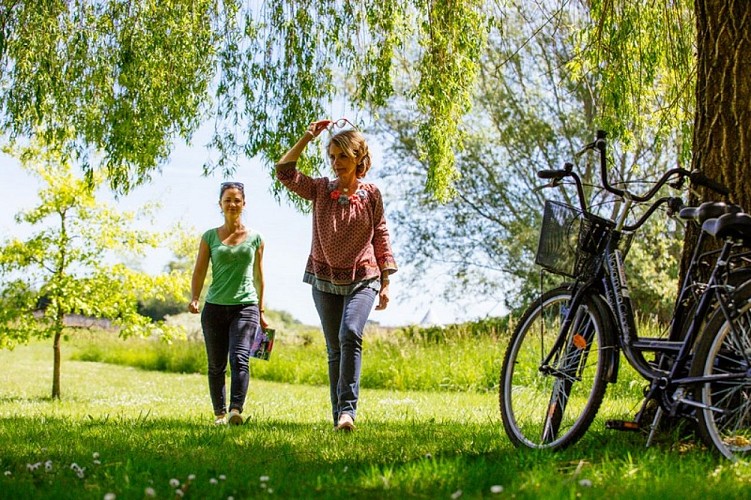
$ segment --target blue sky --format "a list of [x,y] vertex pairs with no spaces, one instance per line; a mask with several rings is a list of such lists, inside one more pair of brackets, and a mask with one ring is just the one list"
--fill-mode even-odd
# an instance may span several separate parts
[[[268,174],[259,161],[241,159],[234,180],[245,183],[247,202],[244,222],[262,234],[265,241],[264,268],[266,283],[266,308],[285,310],[306,324],[319,325],[309,288],[301,280],[310,245],[310,217],[283,203],[277,203],[271,195]],[[197,251],[198,239],[204,230],[221,225],[223,220],[218,207],[218,185],[225,180],[218,173],[211,177],[202,176],[202,164],[209,153],[196,141],[197,146],[178,146],[160,174],[156,173],[151,184],[140,187],[115,203],[125,210],[134,210],[148,202],[158,201],[161,205],[156,223],[166,230],[178,222],[195,230]],[[400,279],[405,275],[398,273],[392,279],[390,304],[385,311],[373,311],[369,319],[386,326],[400,326],[419,323],[430,309],[433,321],[444,324],[468,320],[500,313],[498,304],[469,300],[467,304],[446,304],[429,289],[410,298],[405,293],[409,284]],[[0,185],[0,197],[3,201],[0,211],[0,236],[24,237],[29,234],[29,228],[18,227],[12,217],[21,210],[35,206],[38,181],[22,170],[14,158],[0,152],[0,170],[3,179]],[[143,270],[157,274],[172,257],[170,250],[162,249],[154,252],[140,264]],[[376,183],[385,194],[387,220],[389,211],[387,191],[377,176],[377,167],[381,161],[381,151],[372,147],[374,167],[366,180]],[[409,256],[401,255],[397,242],[392,241],[401,270],[409,267]],[[389,230],[395,231],[392,223]]]

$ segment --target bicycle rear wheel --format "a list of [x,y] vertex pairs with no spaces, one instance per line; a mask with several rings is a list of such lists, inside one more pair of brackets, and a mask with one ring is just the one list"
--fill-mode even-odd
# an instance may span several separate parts
[[707,325],[697,345],[695,358],[691,368],[691,376],[726,376],[726,379],[703,383],[696,388],[694,398],[706,406],[698,412],[699,433],[706,444],[716,449],[724,456],[732,460],[751,457],[751,281],[735,292],[728,316],[721,310],[717,310]]
[[[600,407],[606,390],[608,365],[606,351],[610,323],[595,297],[588,296],[573,313],[574,321],[563,339],[557,341],[561,333],[560,327],[567,314],[572,296],[569,288],[564,286],[549,291],[528,308],[513,334],[503,360],[500,381],[499,404],[505,432],[516,447],[562,449],[576,442],[586,432]],[[546,358],[551,361],[546,366],[541,365]]]

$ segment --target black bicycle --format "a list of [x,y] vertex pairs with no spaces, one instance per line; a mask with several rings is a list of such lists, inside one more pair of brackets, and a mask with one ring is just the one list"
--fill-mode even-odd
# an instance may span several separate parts
[[[608,383],[617,382],[620,354],[649,383],[644,404],[633,422],[620,422],[623,426],[643,427],[648,401],[659,405],[650,425],[650,439],[662,416],[693,418],[699,425],[700,433],[706,442],[731,460],[751,450],[751,284],[743,267],[751,237],[751,217],[732,205],[716,203],[682,211],[685,218],[700,222],[704,233],[722,242],[721,249],[709,252],[695,251],[687,276],[682,284],[668,338],[645,338],[638,335],[623,260],[634,234],[660,206],[666,205],[674,212],[681,209],[680,197],[662,197],[653,202],[635,223],[626,225],[626,219],[634,205],[650,203],[665,184],[680,188],[686,180],[724,194],[728,190],[702,175],[678,168],[667,171],[646,194],[639,195],[608,184],[605,133],[600,131],[595,140],[576,155],[593,150],[599,152],[602,187],[622,200],[622,208],[612,220],[592,214],[587,209],[581,180],[569,162],[562,170],[544,170],[537,174],[554,186],[569,178],[575,181],[580,208],[552,201],[546,201],[536,262],[547,270],[567,277],[572,281],[545,292],[524,312],[513,334],[502,363],[499,400],[504,429],[514,445],[535,448],[562,449],[576,442],[587,431],[602,404]],[[709,276],[703,279],[697,271],[711,261]]]

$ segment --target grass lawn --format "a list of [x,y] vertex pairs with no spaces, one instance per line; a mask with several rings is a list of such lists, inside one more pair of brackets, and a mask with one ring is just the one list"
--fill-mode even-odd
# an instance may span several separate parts
[[37,343],[11,351],[0,351],[0,498],[254,498],[258,497],[303,498],[744,498],[751,496],[751,467],[745,463],[729,463],[690,441],[678,441],[676,436],[661,436],[653,447],[646,449],[643,435],[608,431],[599,419],[581,442],[565,452],[553,453],[514,449],[502,431],[495,393],[362,390],[357,431],[351,434],[333,432],[326,386],[293,385],[252,380],[246,408],[247,423],[240,427],[213,427],[206,377],[145,371],[123,366],[64,359],[62,366],[62,401],[51,401],[52,348],[48,343]]

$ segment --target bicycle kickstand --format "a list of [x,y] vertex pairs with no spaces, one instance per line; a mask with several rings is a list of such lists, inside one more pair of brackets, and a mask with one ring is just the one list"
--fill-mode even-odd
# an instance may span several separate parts
[[656,431],[660,423],[661,419],[663,415],[663,411],[662,407],[658,407],[655,413],[655,415],[651,425],[650,424],[650,429],[646,445],[647,448],[650,447],[652,441],[654,437]]

